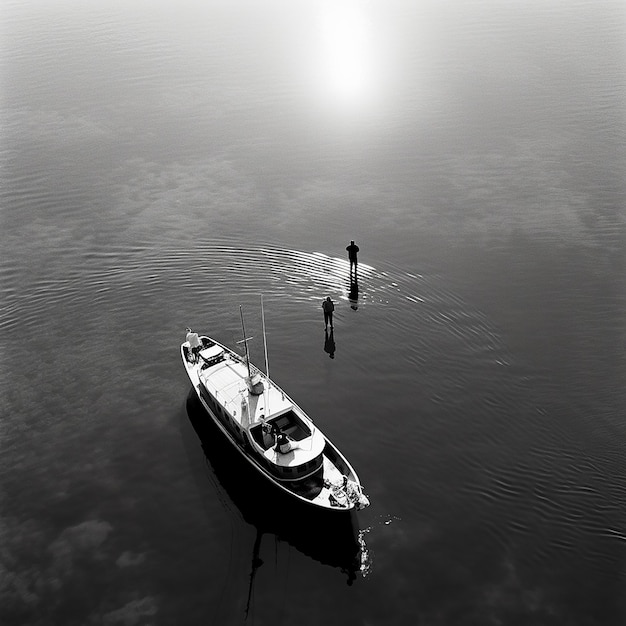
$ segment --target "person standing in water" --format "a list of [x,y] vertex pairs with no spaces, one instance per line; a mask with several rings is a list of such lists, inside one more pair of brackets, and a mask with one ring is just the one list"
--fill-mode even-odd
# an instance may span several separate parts
[[324,311],[324,316],[325,327],[326,329],[330,323],[331,330],[333,327],[333,317],[334,305],[330,297],[327,297],[322,303],[323,313]]
[[357,255],[359,251],[359,247],[355,243],[353,239],[346,248],[350,264],[350,272],[352,275],[353,267],[355,275],[356,273],[358,264]]

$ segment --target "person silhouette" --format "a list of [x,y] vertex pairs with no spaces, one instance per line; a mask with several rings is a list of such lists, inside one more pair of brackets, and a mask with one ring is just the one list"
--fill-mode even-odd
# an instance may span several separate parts
[[333,317],[334,305],[330,297],[327,297],[322,303],[323,313],[324,311],[324,316],[325,327],[326,329],[330,323],[331,329],[333,328]]
[[326,328],[325,333],[324,351],[329,354],[329,358],[334,359],[334,356],[336,348],[334,338],[334,332],[332,328],[329,335]]
[[355,243],[353,239],[346,248],[350,264],[350,273],[352,274],[353,268],[356,275],[358,263],[357,254],[359,251],[359,247]]

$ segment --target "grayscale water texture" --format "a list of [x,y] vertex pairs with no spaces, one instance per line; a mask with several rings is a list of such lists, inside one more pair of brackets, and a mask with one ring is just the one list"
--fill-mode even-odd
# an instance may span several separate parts
[[[619,626],[626,623],[625,212],[626,188],[626,8],[621,1],[281,1],[257,2],[6,0],[0,10],[0,623],[7,626],[166,625]],[[354,521],[352,539],[287,507],[264,510],[265,495],[215,436],[203,447],[193,425],[201,418],[178,354],[186,325],[234,347],[240,336],[239,304],[244,306],[254,362],[264,365],[259,297],[263,293],[271,375],[323,429],[354,465],[373,504]],[[334,359],[329,359],[320,302],[329,295],[335,302]],[[359,246],[358,294],[351,292],[346,247],[353,238]]]

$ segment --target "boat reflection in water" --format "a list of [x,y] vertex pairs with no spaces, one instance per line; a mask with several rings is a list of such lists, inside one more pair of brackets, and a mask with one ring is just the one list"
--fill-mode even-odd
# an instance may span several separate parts
[[359,531],[355,510],[339,514],[321,509],[317,510],[294,501],[266,480],[246,462],[208,416],[192,388],[188,396],[186,406],[189,419],[202,444],[203,451],[217,481],[248,523],[257,529],[257,536],[252,557],[252,578],[261,562],[258,555],[262,534],[274,534],[279,541],[284,541],[305,555],[321,563],[338,568],[347,575],[347,583],[351,585],[361,572],[366,573],[369,568],[367,552],[362,535]]

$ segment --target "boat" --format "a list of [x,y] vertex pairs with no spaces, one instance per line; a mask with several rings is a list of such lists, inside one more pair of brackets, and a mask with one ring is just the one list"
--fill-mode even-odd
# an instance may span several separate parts
[[[276,489],[239,454],[234,446],[228,443],[212,419],[207,419],[206,411],[194,390],[190,388],[186,403],[186,410],[192,433],[200,440],[206,463],[206,467],[196,475],[199,490],[203,492],[207,486],[207,480],[211,482],[223,506],[231,511],[236,510],[246,526],[237,540],[246,546],[249,539],[248,526],[256,529],[258,542],[261,535],[286,543],[303,555],[320,563],[340,570],[350,584],[369,567],[369,554],[365,541],[365,533],[361,532],[356,514],[329,514],[321,508],[304,507],[296,499],[285,497],[281,490]],[[251,584],[259,561],[256,542],[252,557]],[[187,444],[191,445],[191,438],[185,438]],[[195,447],[189,454],[197,455]]]
[[180,345],[181,357],[192,386],[206,413],[232,445],[257,472],[291,499],[313,508],[338,512],[348,512],[365,508],[369,503],[356,472],[347,459],[297,403],[270,378],[267,362],[267,350],[265,341],[266,372],[262,371],[249,360],[248,341],[252,338],[246,337],[243,311],[240,307],[244,352],[243,356],[211,337],[193,333]]

